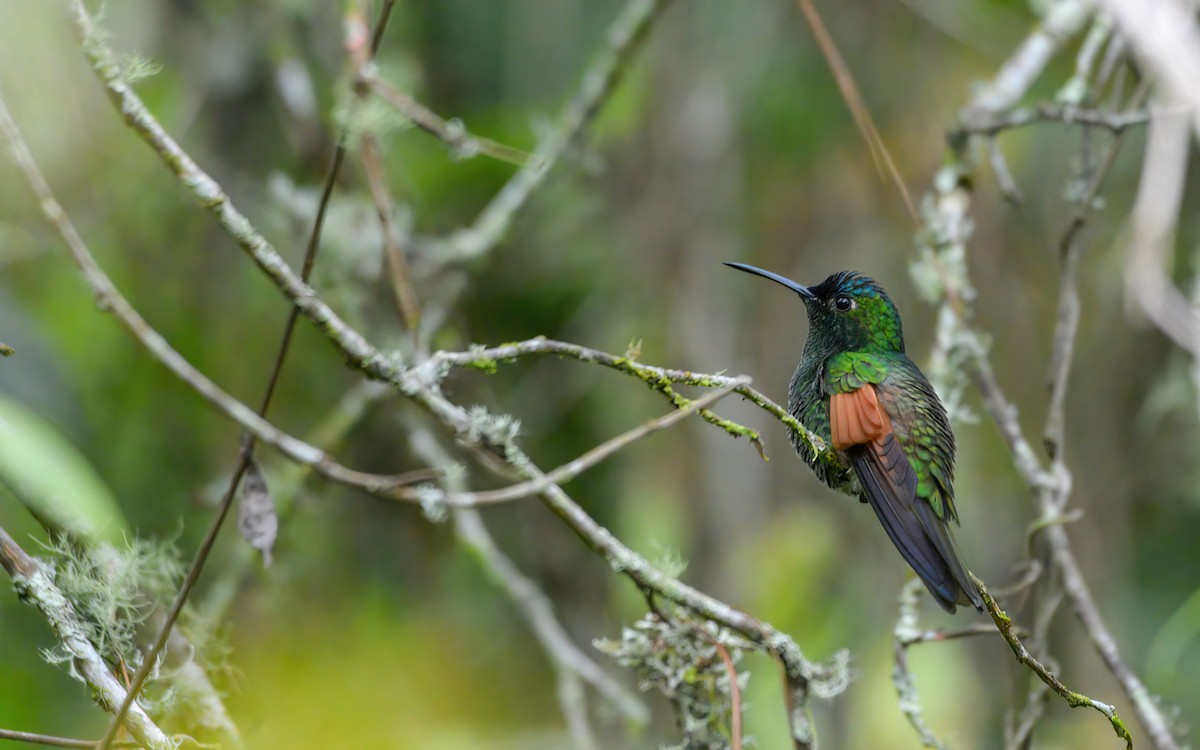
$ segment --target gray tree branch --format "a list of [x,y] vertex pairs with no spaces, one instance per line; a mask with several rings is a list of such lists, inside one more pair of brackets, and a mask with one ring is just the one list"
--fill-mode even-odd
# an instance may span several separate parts
[[[71,602],[55,584],[53,568],[27,554],[4,529],[0,527],[0,564],[7,572],[19,597],[35,606],[46,619],[60,644],[71,655],[72,675],[87,685],[95,701],[106,711],[114,714],[125,700],[126,690],[112,674],[103,658],[88,638],[86,627],[81,623]],[[160,729],[139,705],[133,704],[126,718],[126,726],[137,741],[150,750],[176,750],[179,742]]]
[[[1052,410],[1046,432],[1054,438],[1055,456],[1049,467],[1044,467],[1016,421],[1015,409],[1004,395],[992,371],[981,336],[969,325],[970,303],[975,295],[967,274],[964,252],[972,230],[969,214],[971,196],[972,140],[958,143],[953,160],[936,176],[928,205],[928,241],[914,273],[926,281],[925,287],[939,307],[937,346],[935,350],[935,383],[957,403],[962,384],[952,373],[952,363],[966,361],[987,407],[1012,451],[1016,469],[1030,487],[1052,551],[1052,559],[1063,575],[1065,592],[1078,619],[1107,666],[1117,678],[1157,750],[1174,750],[1178,747],[1167,720],[1142,683],[1122,659],[1079,570],[1065,529],[1059,521],[1071,488],[1071,474],[1061,459],[1061,422]],[[1042,23],[1005,64],[998,75],[972,99],[961,118],[964,122],[997,120],[1020,101],[1062,43],[1081,28],[1091,14],[1086,3],[1061,0],[1048,8]],[[1072,273],[1069,265],[1063,269],[1065,317],[1056,340],[1056,378],[1064,379],[1076,325],[1070,313]]]
[[[427,409],[463,441],[484,447],[501,445],[500,457],[527,481],[545,482],[545,475],[506,437],[481,433],[479,421],[441,395],[438,385],[446,369],[426,363],[407,369],[369,344],[363,336],[345,323],[290,269],[277,252],[234,206],[222,189],[166,133],[121,76],[116,59],[79,0],[66,0],[92,68],[131,129],[146,141],[192,196],[215,216],[220,224],[302,313],[357,367],[369,376],[386,381]],[[779,631],[662,573],[620,542],[576,505],[558,486],[550,482],[542,492],[543,500],[597,552],[642,587],[742,633],[781,660],[789,686],[790,723],[797,748],[815,747],[815,735],[807,705],[812,695],[829,697],[843,690],[848,679],[845,653],[826,666],[809,662],[791,639]],[[512,214],[541,181],[545,170],[567,148],[615,86],[630,51],[643,36],[666,1],[632,0],[614,25],[606,49],[587,72],[579,95],[568,104],[558,129],[538,148],[542,169],[520,171],[485,210],[466,241],[455,243],[460,255],[468,257],[485,251],[500,238]],[[652,384],[677,403],[678,397],[666,382]],[[760,396],[759,405],[767,408],[767,400]],[[721,425],[733,432],[739,425]],[[187,381],[192,385],[203,381],[193,378]]]

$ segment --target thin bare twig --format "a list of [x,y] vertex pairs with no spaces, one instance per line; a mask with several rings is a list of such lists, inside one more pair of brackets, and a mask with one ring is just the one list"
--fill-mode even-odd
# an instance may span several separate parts
[[920,225],[920,216],[901,175],[878,131],[849,69],[811,0],[797,0],[797,4],[809,25],[820,50],[830,69],[857,126],[868,147],[876,166],[890,178],[901,195],[907,210],[914,222]]
[[[909,723],[917,733],[923,747],[945,750],[946,746],[934,733],[925,720],[919,694],[908,661],[908,649],[912,645],[923,641],[922,632],[918,627],[918,606],[922,585],[920,579],[911,579],[902,586],[898,599],[900,605],[897,620],[893,629],[894,661],[892,679],[899,701],[899,706]],[[989,627],[987,632],[992,632],[994,628]]]
[[725,667],[730,688],[731,719],[730,720],[731,750],[744,750],[741,690],[738,680],[738,672],[727,647],[701,628],[696,630],[714,646]]
[[976,623],[948,630],[940,629],[922,630],[902,638],[900,643],[906,647],[926,643],[935,643],[962,639],[991,634],[995,632],[995,626],[983,623]]
[[459,158],[468,158],[479,154],[522,167],[533,167],[534,156],[526,152],[471,133],[457,120],[447,121],[380,77],[374,66],[365,66],[359,75],[358,83],[378,96],[420,129],[441,141]]
[[993,173],[1003,196],[1011,205],[1018,206],[1023,203],[1024,198],[1009,168],[996,138],[988,138],[987,145],[989,158]]
[[402,320],[413,339],[415,350],[421,350],[420,333],[420,309],[415,290],[411,281],[412,276],[404,249],[398,246],[392,222],[393,202],[384,177],[377,139],[371,135],[365,135],[361,143],[360,158],[380,223],[381,238],[392,288]]
[[[86,750],[93,750],[96,746],[96,741],[85,740],[35,733],[4,729],[0,729],[0,740],[5,740],[37,745],[70,748],[82,748]],[[139,748],[143,747],[142,743],[126,741],[113,742],[111,747],[124,748]]]
[[[1100,57],[1100,52],[1113,37],[1113,26],[1111,18],[1107,14],[1097,13],[1093,17],[1090,29],[1085,36],[1076,57],[1075,71],[1071,77],[1059,90],[1056,96],[1056,100],[1075,106],[1094,98],[1092,86],[1093,72]],[[1104,70],[1097,84],[1097,88],[1105,82],[1106,78]]]
[[1043,103],[1031,108],[1024,108],[998,113],[969,110],[964,112],[957,138],[969,135],[992,136],[1006,130],[1018,128],[1032,124],[1055,123],[1070,125],[1080,125],[1104,129],[1115,135],[1120,135],[1130,128],[1146,124],[1150,119],[1149,113],[1141,110],[1118,112],[1106,109],[1084,109],[1067,105]]
[[[1064,408],[1068,380],[1080,315],[1080,304],[1076,280],[1076,271],[1082,248],[1079,237],[1095,198],[1123,143],[1122,132],[1111,142],[1100,162],[1088,179],[1086,186],[1077,199],[1075,208],[1059,244],[1061,262],[1059,303],[1050,365],[1047,378],[1050,395],[1043,435],[1043,443],[1052,461],[1059,461],[1065,428]],[[1143,98],[1148,88],[1144,87],[1141,93],[1135,95],[1135,101]]]
[[[532,355],[560,355],[610,368],[637,378],[653,389],[661,392],[679,408],[686,406],[687,401],[670,387],[677,384],[717,389],[732,384],[735,378],[720,374],[707,374],[642,364],[629,356],[616,356],[593,348],[540,337],[494,347],[477,347],[465,352],[437,352],[426,362],[414,369],[414,379],[422,383],[440,379],[448,367],[469,367],[489,371],[501,363]],[[734,391],[769,413],[791,430],[820,461],[835,461],[822,439],[803,426],[784,408],[748,385],[735,385]],[[735,436],[746,436],[757,446],[760,439],[757,431],[720,417],[703,408],[699,413],[702,418]]]
[[[471,492],[449,492],[444,499],[445,503],[453,507],[475,507],[512,501],[543,493],[551,484],[560,485],[568,482],[615,453],[651,433],[665,429],[732,393],[738,386],[750,384],[749,377],[736,378],[729,384],[661,417],[646,422],[595,447],[576,458],[544,474],[541,478],[524,482],[495,490]],[[419,495],[413,494],[413,499],[417,499]]]
[[[222,228],[251,258],[302,315],[308,317],[321,333],[346,356],[351,364],[373,378],[396,381],[398,371],[395,361],[372,346],[317,296],[301,276],[286,263],[274,247],[237,208],[225,192],[165,130],[122,76],[122,68],[115,53],[108,45],[103,33],[97,29],[81,0],[63,0],[71,16],[84,53],[92,70],[103,86],[106,94],[131,130],[145,141],[193,199],[213,214]],[[330,173],[334,174],[333,167],[341,164],[336,151]],[[317,220],[323,221],[323,212],[318,211]],[[327,180],[328,190],[332,190],[332,180]],[[390,0],[385,5],[385,11],[392,6]]]
[[[333,450],[373,407],[394,390],[383,384],[367,381],[362,381],[347,390],[321,420],[306,435],[306,441],[327,451]],[[260,559],[250,545],[237,545],[223,563],[221,575],[207,587],[203,604],[198,607],[202,617],[211,622],[221,622],[236,596],[241,583],[253,564]],[[287,462],[274,472],[269,466],[267,472],[271,479],[271,491],[281,523],[285,521],[303,481],[311,469],[301,464]],[[221,491],[228,486],[228,480],[223,476],[212,485],[219,483]],[[435,472],[426,476],[425,481],[440,476]],[[215,505],[223,497],[219,495],[209,501]]]
[[[260,263],[276,279],[295,279],[274,251],[236,210],[219,188],[161,128],[124,80],[111,52],[97,33],[81,0],[69,0],[84,51],[112,100],[121,104],[127,123],[149,141],[162,156],[174,155],[166,162],[193,192],[204,204],[212,209],[225,226]],[[236,494],[239,483],[253,460],[254,442],[258,434],[253,431],[245,440],[238,465],[233,473],[228,489],[198,550],[158,636],[134,676],[129,690],[99,746],[100,750],[109,747],[169,637],[174,624],[202,571]],[[314,265],[327,205],[345,154],[345,136],[343,132],[336,149],[304,258],[297,294],[305,290]],[[296,324],[304,306],[299,304],[290,308],[280,345],[257,417],[263,423],[285,361]],[[370,53],[375,54],[382,39],[382,30],[390,16],[395,0],[385,0]],[[362,341],[358,334],[342,324],[343,331],[356,341]],[[335,317],[327,321],[331,326],[340,323]],[[193,377],[203,377],[197,370]]]

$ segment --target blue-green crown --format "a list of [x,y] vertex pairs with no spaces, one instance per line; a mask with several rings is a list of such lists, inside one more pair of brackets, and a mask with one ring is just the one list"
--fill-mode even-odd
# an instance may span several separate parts
[[821,283],[808,288],[820,299],[828,299],[838,294],[842,294],[854,297],[887,297],[886,293],[880,285],[871,278],[855,271],[840,271],[831,275]]
[[[900,315],[884,289],[872,278],[853,271],[841,271],[831,275],[821,283],[808,288],[815,296],[815,301],[807,301],[811,317],[815,312],[818,319],[852,348],[869,348],[886,351],[904,352],[902,325]],[[843,296],[856,300],[853,311],[836,312],[833,301]]]

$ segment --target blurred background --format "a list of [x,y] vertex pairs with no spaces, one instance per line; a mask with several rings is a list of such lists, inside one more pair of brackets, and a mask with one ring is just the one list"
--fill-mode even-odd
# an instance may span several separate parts
[[[799,302],[781,289],[723,268],[721,261],[746,261],[812,284],[845,267],[878,278],[902,310],[910,355],[923,364],[931,347],[935,311],[920,300],[909,276],[915,227],[895,189],[880,178],[801,16],[791,2],[730,3],[694,0],[669,6],[585,139],[554,170],[493,253],[418,281],[418,295],[456,301],[436,314],[435,349],[549,336],[620,354],[638,341],[643,363],[744,375],[781,403],[807,329]],[[430,524],[419,510],[294,474],[275,461],[267,466],[284,512],[273,566],[264,570],[229,525],[194,598],[197,619],[218,643],[209,657],[233,718],[252,747],[532,748],[568,746],[549,662],[512,603],[445,524]],[[815,710],[826,748],[920,747],[898,706],[891,679],[893,626],[906,569],[865,505],[825,489],[792,453],[783,427],[753,407],[726,398],[718,412],[761,431],[769,458],[696,419],[643,440],[566,486],[593,516],[650,559],[684,558],[683,580],[787,631],[813,659],[850,649],[855,677],[847,692]],[[1083,314],[1067,406],[1067,456],[1082,517],[1069,531],[1091,586],[1128,662],[1187,724],[1200,715],[1200,597],[1197,396],[1188,359],[1124,307],[1118,234],[1136,186],[1143,134],[1132,132],[1102,192],[1105,207],[1089,221],[1079,275]],[[0,88],[53,187],[115,283],[178,350],[240,399],[257,404],[288,310],[281,297],[121,121],[88,71],[59,4],[19,2],[0,5]],[[95,470],[116,535],[174,542],[189,561],[236,456],[240,430],[170,375],[98,308],[9,159],[0,165],[0,338],[18,353],[0,363],[0,395],[50,425]],[[137,90],[164,125],[296,266],[347,91],[340,3],[129,2],[105,4],[102,20],[116,49],[144,56]],[[399,1],[379,54],[380,75],[446,118],[460,118],[472,132],[530,151],[566,101],[621,6],[612,0]],[[977,81],[988,79],[1031,28],[1031,10],[1018,1],[850,0],[821,7],[910,190],[920,196],[942,162],[946,135]],[[1086,137],[1080,128],[1048,124],[1007,133],[999,141],[1026,202],[1009,206],[986,170],[976,189],[968,264],[979,291],[976,323],[990,335],[996,372],[1030,436],[1040,436],[1057,295],[1058,243],[1071,211],[1063,194]],[[614,371],[548,357],[451,377],[446,395],[520,418],[524,447],[547,469],[668,408],[662,397]],[[395,473],[421,465],[406,445],[404,423],[424,418],[399,398],[357,391],[358,376],[302,321],[271,417],[297,436],[325,427],[340,435],[336,455],[352,467]],[[532,499],[484,513],[499,544],[548,595],[572,638],[629,686],[636,680],[589,645],[639,618],[645,600]],[[974,570],[995,586],[1014,580],[1034,508],[999,433],[970,395],[979,422],[957,424],[960,542]],[[915,647],[911,661],[929,725],[955,747],[997,747],[1013,683],[1027,680],[998,636]],[[430,136],[385,116],[377,124],[389,188],[413,232],[441,236],[469,223],[515,169],[496,160],[456,158]],[[107,718],[64,670],[41,661],[53,638],[40,614],[11,596],[0,596],[0,727],[97,737]],[[381,265],[376,218],[361,168],[352,157],[335,194],[315,283],[329,302],[386,347],[403,335]],[[1133,714],[1066,607],[1050,632],[1060,674],[1069,685]],[[748,658],[747,729],[764,749],[787,745],[779,670],[767,657]],[[1050,699],[1037,747],[1116,747],[1106,721]],[[603,747],[654,747],[678,738],[666,701],[650,692],[651,724],[632,728],[591,697]],[[32,552],[44,536],[17,499],[0,495],[0,523]],[[1048,69],[1032,100],[1050,98],[1073,71],[1073,47]],[[1178,246],[1196,247],[1198,185],[1191,179]],[[923,626],[963,624],[932,610],[924,604]]]

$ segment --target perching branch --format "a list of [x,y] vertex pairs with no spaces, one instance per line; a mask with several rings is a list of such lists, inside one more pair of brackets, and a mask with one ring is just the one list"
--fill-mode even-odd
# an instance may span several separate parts
[[[447,367],[467,367],[489,371],[502,363],[533,355],[555,355],[564,356],[614,369],[640,379],[650,387],[663,393],[678,406],[685,405],[671,387],[676,384],[712,388],[735,385],[734,391],[769,413],[786,426],[822,461],[834,461],[822,439],[803,426],[781,406],[748,385],[735,383],[734,378],[720,374],[707,374],[642,364],[630,356],[618,356],[573,343],[551,340],[540,336],[533,339],[491,347],[478,347],[465,352],[437,352],[423,365],[416,369],[417,379],[426,382],[437,377]],[[706,420],[734,436],[746,436],[757,445],[761,440],[756,431],[721,418],[702,408],[699,413]]]
[[[544,504],[569,526],[595,552],[611,566],[631,579],[638,587],[689,609],[699,615],[738,632],[780,660],[788,684],[791,732],[797,749],[815,747],[815,731],[807,708],[811,696],[830,697],[841,692],[848,682],[847,653],[841,652],[825,665],[810,662],[791,638],[767,624],[667,575],[625,545],[590,516],[556,484],[547,483],[541,495]],[[546,476],[514,442],[512,434],[501,429],[490,432],[482,431],[478,420],[434,390],[422,390],[413,398],[450,429],[461,443],[498,459],[516,475],[529,481],[544,482]],[[491,468],[495,462],[484,464]]]
[[999,606],[982,581],[972,575],[972,580],[984,599],[985,606],[1000,632],[1012,650],[1017,660],[1028,667],[1047,685],[1058,694],[1072,707],[1090,707],[1105,715],[1109,720],[1115,733],[1125,741],[1127,750],[1133,750],[1133,741],[1128,731],[1112,706],[1095,700],[1068,688],[1040,662],[1034,658],[1017,636],[1013,622]]

